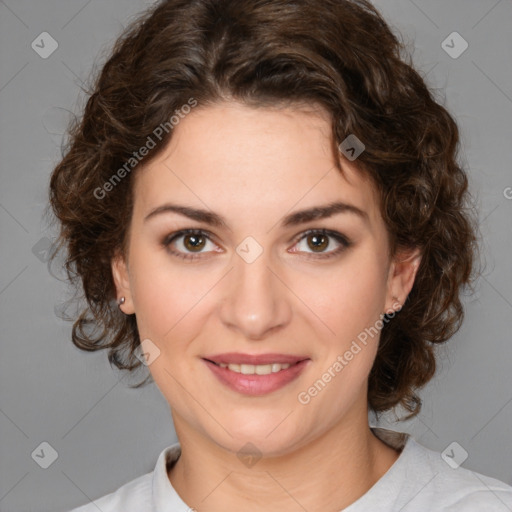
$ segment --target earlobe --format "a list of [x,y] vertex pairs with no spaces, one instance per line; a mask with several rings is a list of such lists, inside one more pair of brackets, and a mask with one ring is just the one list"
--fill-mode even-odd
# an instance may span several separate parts
[[111,269],[116,291],[117,302],[120,310],[126,314],[134,314],[134,309],[130,287],[130,283],[127,263],[126,262],[122,255],[116,255],[111,262]]
[[407,250],[398,251],[390,267],[388,286],[388,295],[386,305],[386,312],[398,311],[404,304],[413,286],[421,261],[421,252],[419,248],[412,248]]

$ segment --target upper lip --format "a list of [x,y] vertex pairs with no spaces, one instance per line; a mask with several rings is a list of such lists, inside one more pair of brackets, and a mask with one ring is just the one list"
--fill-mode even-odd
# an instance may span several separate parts
[[209,356],[202,358],[218,364],[220,363],[225,364],[240,364],[263,365],[275,363],[286,364],[294,364],[303,360],[309,359],[307,356],[286,354],[276,354],[271,353],[255,355],[239,353],[225,353]]

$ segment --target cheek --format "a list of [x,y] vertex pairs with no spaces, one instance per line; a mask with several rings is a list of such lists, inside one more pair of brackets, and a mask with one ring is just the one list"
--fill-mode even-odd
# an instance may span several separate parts
[[332,270],[318,274],[313,278],[297,277],[297,283],[299,287],[298,295],[308,299],[303,301],[340,337],[352,336],[369,325],[374,323],[382,312],[386,293],[386,271],[385,264],[371,251],[360,251],[343,260],[338,266],[332,266]]
[[132,289],[135,308],[137,312],[137,321],[140,334],[146,337],[153,337],[164,342],[167,338],[176,337],[176,333],[194,325],[190,320],[202,298],[214,286],[215,282],[210,273],[198,269],[194,272],[184,269],[182,265],[178,265],[161,249],[155,250],[142,247],[133,247],[130,264],[133,271]]

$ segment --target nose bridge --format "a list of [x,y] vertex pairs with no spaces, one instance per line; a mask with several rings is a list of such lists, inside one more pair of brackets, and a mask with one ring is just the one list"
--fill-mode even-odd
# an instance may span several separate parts
[[266,333],[280,326],[284,326],[289,321],[291,312],[286,293],[286,289],[270,269],[271,265],[269,255],[264,251],[253,260],[244,258],[243,254],[234,256],[234,268],[229,274],[229,282],[220,313],[222,322],[232,329],[236,329],[246,338],[256,339],[264,337]]

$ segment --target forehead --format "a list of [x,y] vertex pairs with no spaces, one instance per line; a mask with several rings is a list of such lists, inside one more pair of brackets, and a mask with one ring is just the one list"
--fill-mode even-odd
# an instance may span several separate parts
[[327,113],[320,109],[306,111],[293,108],[256,108],[233,102],[227,102],[204,107],[197,107],[174,127],[171,141],[161,154],[135,175],[135,207],[141,214],[161,203],[176,199],[194,206],[207,208],[240,218],[258,211],[261,218],[271,222],[272,217],[282,217],[286,212],[341,200],[365,210],[371,219],[378,221],[378,194],[371,180],[351,162],[344,159],[340,160],[343,172],[338,169],[332,150],[331,122]]

